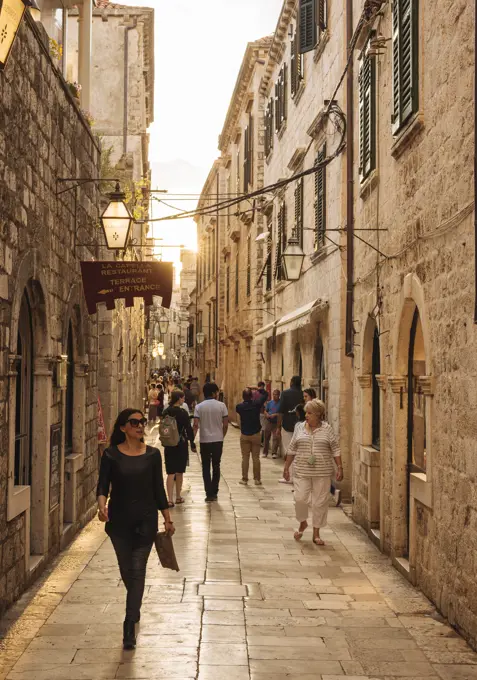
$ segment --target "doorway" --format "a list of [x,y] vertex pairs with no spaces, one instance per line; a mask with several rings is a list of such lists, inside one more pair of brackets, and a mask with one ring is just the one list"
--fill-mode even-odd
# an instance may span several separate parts
[[17,341],[17,373],[15,407],[16,412],[15,423],[15,448],[14,483],[18,486],[31,486],[32,450],[32,429],[33,395],[33,330],[31,308],[26,291],[22,299],[19,319]]

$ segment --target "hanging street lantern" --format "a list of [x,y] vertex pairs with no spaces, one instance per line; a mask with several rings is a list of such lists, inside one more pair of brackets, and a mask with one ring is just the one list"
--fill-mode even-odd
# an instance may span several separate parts
[[169,325],[169,319],[163,311],[159,319],[159,328],[161,335],[166,335],[168,331]]
[[155,358],[158,356],[158,351],[154,348],[152,351],[152,357]]
[[164,354],[165,348],[163,343],[159,343],[157,349],[159,356],[163,356]]
[[198,332],[196,336],[197,344],[199,345],[203,345],[205,338],[205,334],[201,331],[202,332]]
[[304,252],[300,245],[296,232],[294,232],[288,242],[288,244],[282,256],[282,264],[283,278],[288,281],[296,281],[300,278],[305,257]]
[[101,223],[104,233],[108,249],[115,250],[123,250],[127,247],[131,226],[133,222],[133,218],[125,202],[125,194],[120,189],[119,183],[116,183],[115,191],[109,195],[110,202],[104,211],[101,217]]
[[38,10],[38,6],[34,0],[0,0],[0,71],[5,69],[12,48],[22,20],[24,14],[27,7],[31,7]]

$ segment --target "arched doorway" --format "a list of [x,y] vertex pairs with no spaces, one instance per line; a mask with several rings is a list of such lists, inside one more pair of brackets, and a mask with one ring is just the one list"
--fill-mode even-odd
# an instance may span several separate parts
[[15,446],[14,469],[14,485],[19,486],[31,486],[32,424],[33,402],[33,329],[31,307],[26,291],[22,298],[18,325],[16,354],[17,358],[16,371],[17,371],[15,403]]
[[408,392],[407,429],[407,501],[406,505],[407,527],[407,558],[409,554],[410,520],[411,514],[411,497],[410,490],[412,473],[426,473],[426,397],[423,393],[419,382],[419,378],[426,375],[426,361],[422,326],[418,308],[416,307],[413,317],[409,341],[408,368]]
[[[75,398],[75,370],[72,321],[70,321],[68,326],[67,347],[67,379],[65,395],[65,436],[64,440],[65,444],[64,456],[65,462],[68,456],[72,455],[74,451],[74,420]],[[63,499],[63,525],[71,523],[72,511],[67,498],[70,478],[70,471],[65,463],[64,470]]]
[[381,430],[380,413],[381,402],[380,395],[380,387],[378,382],[378,378],[381,368],[380,363],[380,344],[378,327],[375,325],[373,338],[372,359],[372,422],[371,443],[373,448],[379,451],[380,449]]

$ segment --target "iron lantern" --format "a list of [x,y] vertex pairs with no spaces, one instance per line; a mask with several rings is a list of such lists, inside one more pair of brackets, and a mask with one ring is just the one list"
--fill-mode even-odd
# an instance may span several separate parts
[[198,332],[196,336],[197,344],[199,345],[203,345],[205,338],[205,334],[201,331],[199,332]]
[[169,325],[169,319],[165,313],[163,312],[160,317],[159,320],[159,328],[161,335],[166,335],[168,331]]
[[35,0],[0,0],[0,71],[5,69],[10,54],[24,14],[27,7],[38,9]]
[[296,281],[300,278],[305,257],[304,251],[301,247],[296,233],[294,233],[289,240],[286,248],[282,256],[282,270],[284,279],[288,281]]
[[125,194],[120,189],[119,183],[116,183],[115,191],[109,195],[110,202],[104,211],[101,217],[101,223],[104,233],[108,249],[115,250],[123,250],[126,248],[131,228],[133,222],[133,218],[125,202]]

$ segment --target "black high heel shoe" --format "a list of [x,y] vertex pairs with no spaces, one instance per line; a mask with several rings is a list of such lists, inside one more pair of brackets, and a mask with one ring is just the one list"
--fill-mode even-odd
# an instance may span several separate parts
[[123,624],[123,650],[130,650],[135,649],[136,643],[135,626],[134,622],[126,619]]

